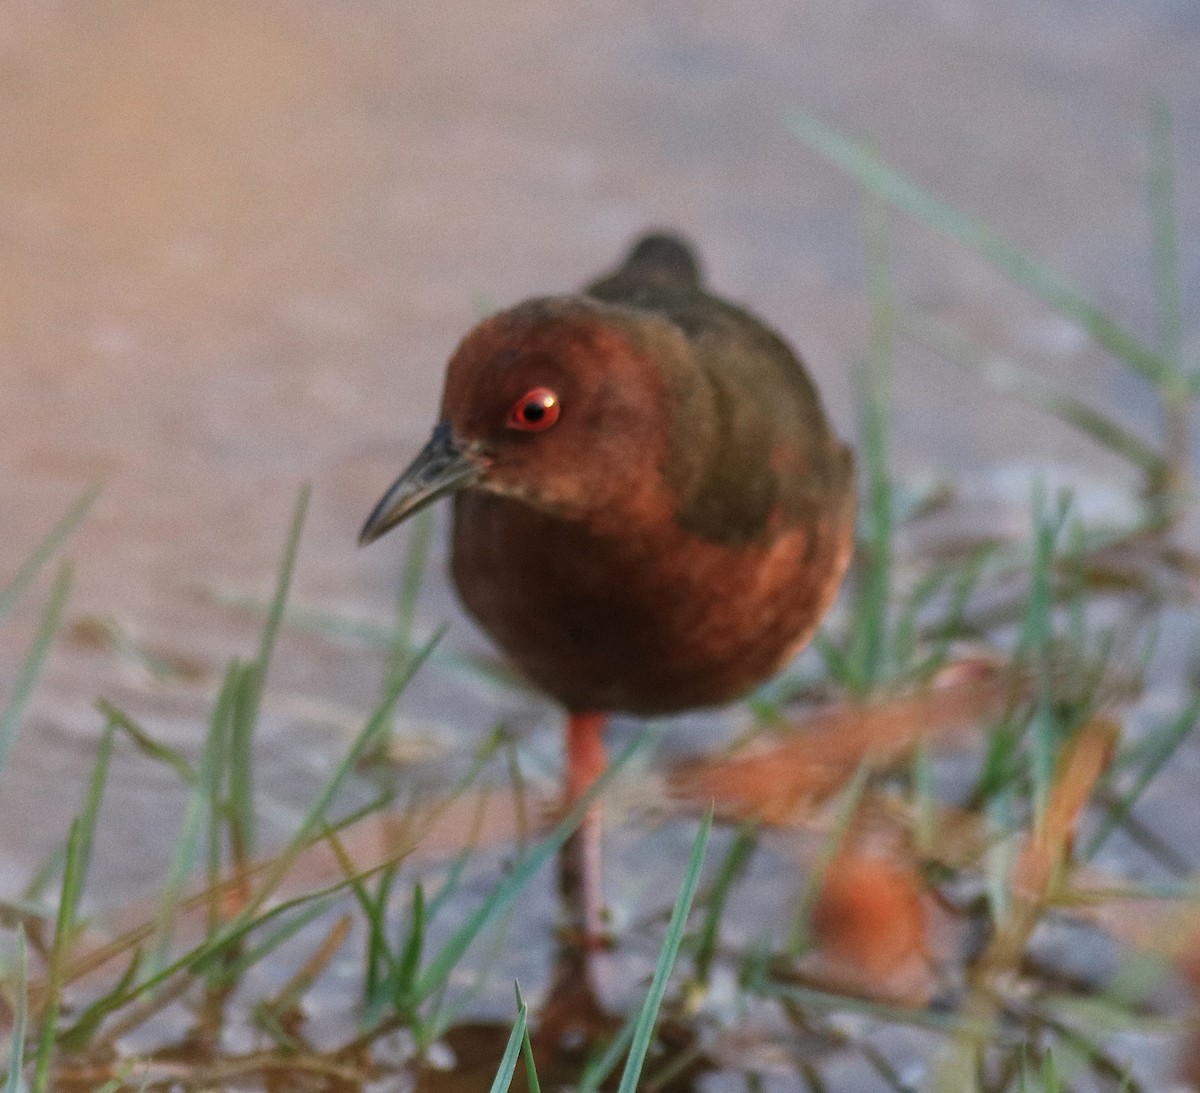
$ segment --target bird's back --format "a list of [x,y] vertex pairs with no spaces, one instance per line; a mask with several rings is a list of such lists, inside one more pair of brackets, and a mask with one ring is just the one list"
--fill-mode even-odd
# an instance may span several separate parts
[[818,394],[801,361],[781,337],[748,311],[706,291],[701,267],[690,246],[676,235],[655,233],[641,238],[618,269],[586,286],[586,296],[666,320],[688,339],[696,387],[683,393],[688,412],[680,413],[672,462],[682,495],[679,520],[701,537],[731,543],[750,541],[763,533],[773,516],[782,513],[787,521],[811,521],[833,495],[852,493],[853,461],[849,450],[829,428]]

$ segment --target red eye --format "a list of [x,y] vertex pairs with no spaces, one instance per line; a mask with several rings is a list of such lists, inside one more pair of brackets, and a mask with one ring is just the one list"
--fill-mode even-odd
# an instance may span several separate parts
[[560,411],[560,405],[556,394],[548,388],[538,387],[529,391],[516,402],[510,410],[506,424],[510,428],[531,432],[542,431],[549,428],[557,421]]

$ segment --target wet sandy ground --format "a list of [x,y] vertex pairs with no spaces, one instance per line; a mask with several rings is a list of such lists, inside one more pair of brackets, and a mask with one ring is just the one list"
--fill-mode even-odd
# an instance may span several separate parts
[[[294,587],[297,602],[384,625],[390,617],[402,538],[360,553],[353,539],[370,505],[423,439],[435,413],[443,361],[482,307],[572,287],[610,263],[645,225],[675,225],[699,243],[715,286],[758,309],[803,352],[845,434],[855,432],[851,367],[866,345],[860,199],[853,185],[790,137],[783,119],[796,108],[876,143],[885,158],[1073,280],[1094,300],[1147,339],[1156,331],[1146,186],[1151,103],[1160,96],[1174,109],[1183,288],[1194,331],[1200,271],[1200,9],[1194,3],[952,0],[650,4],[606,0],[581,7],[545,3],[145,3],[10,3],[0,13],[0,578],[6,579],[57,516],[92,482],[105,489],[71,549],[76,574],[68,621],[0,789],[0,882],[8,892],[66,831],[102,720],[91,703],[106,694],[171,742],[195,742],[226,660],[253,652],[258,619],[220,602],[220,593],[267,596],[300,484],[315,488]],[[898,219],[892,260],[901,299],[1035,365],[1150,434],[1158,425],[1152,399],[1074,330],[969,255]],[[1126,472],[1097,448],[904,343],[895,362],[894,448],[900,469],[979,473],[998,465],[1051,463],[1099,482]],[[284,829],[378,693],[383,663],[367,650],[288,632],[280,643],[263,734],[267,821]],[[153,883],[165,860],[179,799],[163,773],[135,760],[118,764],[107,800],[90,897],[102,905]],[[443,752],[479,738],[503,715],[542,734],[553,758],[555,717],[547,707],[435,670],[421,676],[403,703],[406,730]],[[87,639],[81,621],[99,617],[192,671],[157,683],[127,657]],[[435,560],[418,618],[424,632],[449,619],[452,648],[478,646]],[[8,689],[45,594],[45,581],[0,634],[0,688]]]

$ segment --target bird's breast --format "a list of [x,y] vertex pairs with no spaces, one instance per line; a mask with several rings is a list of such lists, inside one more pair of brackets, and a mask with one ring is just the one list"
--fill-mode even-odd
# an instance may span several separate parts
[[849,556],[849,522],[838,513],[805,526],[779,526],[753,543],[727,545],[696,538],[673,520],[631,522],[602,532],[586,521],[562,519],[509,499],[469,489],[455,498],[452,573],[462,601],[502,650],[530,680],[572,710],[614,710],[657,715],[732,701],[771,675],[794,648],[809,638],[835,594]]

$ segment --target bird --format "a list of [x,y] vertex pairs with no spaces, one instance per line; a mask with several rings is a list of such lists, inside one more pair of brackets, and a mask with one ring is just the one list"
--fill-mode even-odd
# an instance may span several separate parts
[[[566,709],[566,801],[577,801],[606,768],[603,728],[612,713],[648,717],[728,705],[771,677],[808,643],[835,599],[852,554],[856,505],[854,455],[831,426],[811,377],[784,339],[750,311],[710,292],[692,245],[674,232],[652,231],[636,241],[618,266],[574,293],[533,298],[487,317],[466,334],[448,362],[439,417],[426,446],[383,495],[360,531],[360,544],[371,543],[429,502],[453,493],[450,570],[462,604],[522,675]],[[586,814],[579,832],[583,891],[578,926],[589,939],[601,934],[599,806]]]

